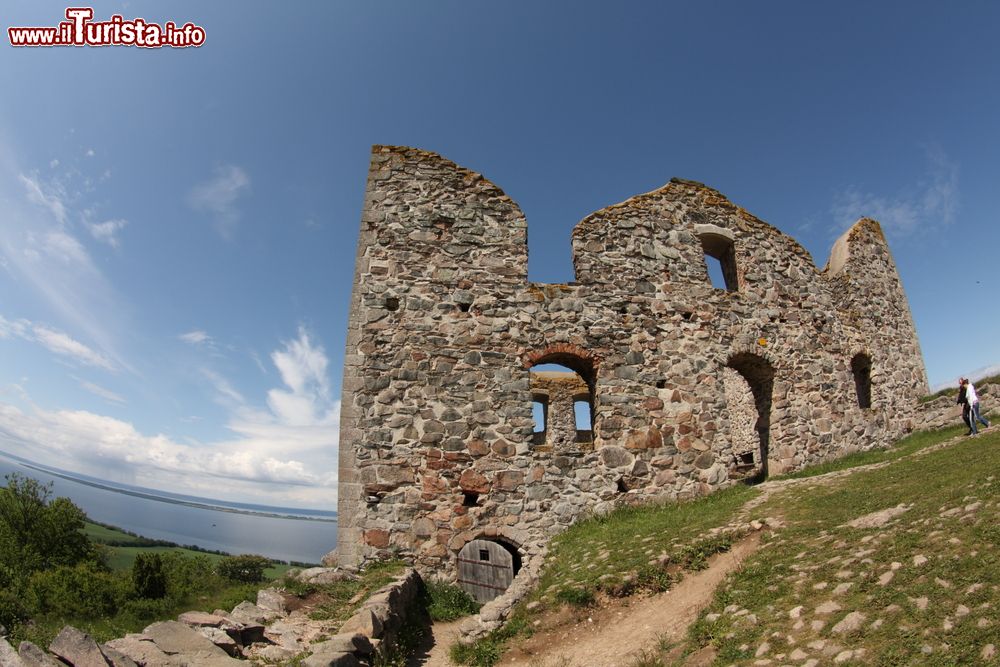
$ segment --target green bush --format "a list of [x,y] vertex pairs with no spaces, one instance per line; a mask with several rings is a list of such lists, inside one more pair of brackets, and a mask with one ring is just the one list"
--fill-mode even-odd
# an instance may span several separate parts
[[208,582],[216,581],[213,565],[210,559],[205,556],[197,556],[193,557],[178,553],[163,553],[161,557],[167,581],[167,591],[169,596],[174,599],[182,599],[188,597],[194,597],[206,593],[206,586]]
[[453,584],[433,580],[426,583],[427,609],[433,621],[450,621],[476,613],[479,609],[480,605],[461,588]]
[[160,599],[166,596],[167,590],[167,581],[161,556],[157,553],[141,552],[136,555],[131,572],[131,579],[134,592],[139,598],[154,599]]
[[26,601],[33,614],[57,613],[63,616],[92,619],[114,614],[125,600],[125,591],[120,578],[92,563],[84,563],[74,566],[62,566],[34,573],[27,584]]
[[219,575],[229,580],[244,583],[258,583],[264,580],[264,570],[271,565],[272,561],[262,556],[246,554],[242,555],[225,557],[217,563],[216,570]]
[[13,633],[18,626],[30,617],[29,612],[23,601],[23,597],[13,590],[4,588],[0,589],[0,625],[6,627],[9,632]]

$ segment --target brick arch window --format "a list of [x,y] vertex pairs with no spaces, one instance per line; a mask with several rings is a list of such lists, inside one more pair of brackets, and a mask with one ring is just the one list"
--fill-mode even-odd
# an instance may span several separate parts
[[854,379],[856,395],[859,407],[863,409],[868,409],[872,407],[872,384],[871,380],[872,364],[871,358],[866,353],[858,353],[851,359],[851,368]]
[[579,347],[566,344],[558,344],[524,356],[524,363],[530,370],[533,411],[537,415],[540,403],[544,416],[544,429],[539,433],[536,415],[536,427],[532,441],[536,447],[550,448],[554,451],[592,447],[596,409],[596,398],[595,391],[597,362],[594,356]]

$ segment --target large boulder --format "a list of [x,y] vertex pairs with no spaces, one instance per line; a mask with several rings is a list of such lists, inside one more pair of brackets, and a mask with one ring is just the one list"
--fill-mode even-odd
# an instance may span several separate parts
[[0,667],[25,667],[25,664],[12,646],[2,637],[0,637]]
[[111,647],[105,644],[100,646],[101,651],[109,662],[114,667],[139,667],[137,663],[128,656],[118,651]]
[[245,600],[235,607],[229,615],[230,618],[238,622],[248,624],[252,623],[259,624],[265,624],[272,620],[281,616],[280,612],[262,608],[255,604]]
[[281,615],[287,614],[289,610],[284,592],[274,588],[258,590],[257,601],[257,606],[265,610],[271,611]]
[[147,636],[161,649],[182,664],[195,665],[199,667],[245,667],[245,662],[231,657],[225,651],[199,632],[182,623],[174,621],[167,621],[153,624],[144,629],[143,634]]
[[303,582],[317,585],[321,585],[333,583],[341,581],[354,581],[359,578],[357,574],[340,568],[315,567],[303,570],[296,575],[297,579]]
[[129,658],[139,665],[146,667],[175,667],[179,662],[160,649],[148,636],[140,634],[130,634],[125,637],[111,640],[105,644],[105,646]]
[[49,651],[69,664],[75,667],[106,667],[110,664],[95,641],[90,635],[70,626],[65,626],[55,638],[49,646]]
[[65,667],[65,665],[51,656],[38,646],[30,642],[22,641],[18,648],[18,652],[19,656],[24,663],[26,667]]

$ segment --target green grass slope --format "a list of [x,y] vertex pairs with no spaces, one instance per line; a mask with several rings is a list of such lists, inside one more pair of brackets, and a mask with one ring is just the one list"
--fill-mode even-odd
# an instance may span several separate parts
[[[749,519],[780,518],[784,527],[763,533],[762,547],[722,584],[681,645],[649,647],[630,667],[661,667],[690,664],[745,665],[790,664],[955,665],[980,664],[1000,654],[1000,426],[989,429],[976,438],[965,438],[961,426],[909,436],[890,449],[854,454],[759,487],[738,487],[692,502],[622,510],[578,523],[553,541],[538,588],[514,612],[506,627],[473,646],[456,649],[451,656],[465,665],[496,665],[505,647],[530,634],[536,620],[566,605],[600,604],[603,596],[628,596],[640,590],[663,591],[687,570],[701,568],[710,554],[728,549],[732,537],[710,529]],[[757,505],[747,511],[744,504],[755,497]]]

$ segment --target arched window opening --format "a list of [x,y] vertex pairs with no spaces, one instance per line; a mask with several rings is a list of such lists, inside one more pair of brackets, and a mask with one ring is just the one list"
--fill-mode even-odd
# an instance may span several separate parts
[[706,233],[699,236],[702,245],[709,277],[713,287],[730,291],[738,291],[738,284],[735,248],[733,241],[727,237],[717,234]]
[[870,357],[863,353],[859,353],[852,358],[851,367],[855,383],[856,394],[859,407],[863,409],[870,409],[872,406],[871,390],[872,392],[871,379],[872,363]]
[[[531,368],[529,373],[536,427],[533,436],[534,446],[541,451],[559,451],[589,449],[593,447],[594,415],[593,369],[587,361],[566,353],[541,359]],[[544,408],[544,429],[539,432],[538,403],[542,403]],[[557,361],[550,357],[558,357]]]
[[739,353],[730,358],[723,379],[732,440],[734,459],[731,466],[733,477],[741,477],[752,483],[763,481],[767,476],[770,430],[770,421],[774,376],[773,367],[764,359],[751,353]]

